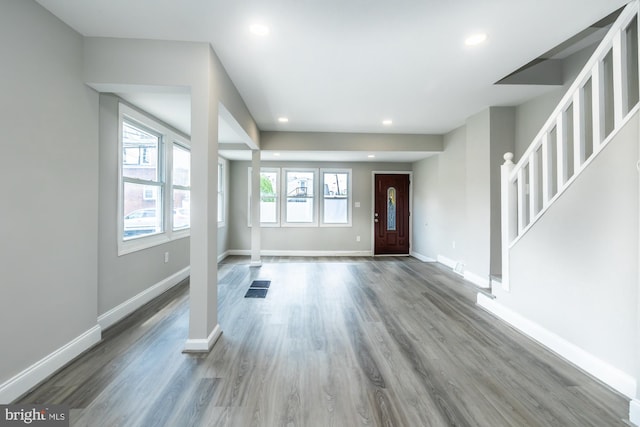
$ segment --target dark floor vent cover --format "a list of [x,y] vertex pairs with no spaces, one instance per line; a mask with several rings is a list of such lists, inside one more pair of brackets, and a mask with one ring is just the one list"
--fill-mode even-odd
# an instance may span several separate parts
[[251,283],[250,288],[256,288],[265,289],[269,288],[271,281],[269,280],[255,280]]
[[267,294],[268,289],[252,288],[250,288],[245,295],[245,298],[265,298]]

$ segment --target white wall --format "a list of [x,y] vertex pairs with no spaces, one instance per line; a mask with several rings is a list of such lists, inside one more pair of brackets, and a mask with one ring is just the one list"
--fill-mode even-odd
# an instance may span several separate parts
[[466,147],[467,129],[463,126],[449,133],[444,136],[444,149],[442,153],[413,164],[414,176],[414,213],[413,217],[414,237],[414,250],[421,255],[435,260],[441,255],[455,261],[465,262],[467,241],[466,236],[467,227],[466,200]]
[[84,84],[82,73],[83,38],[33,1],[2,1],[0,5],[0,56],[4,59],[0,71],[0,128],[3,134],[0,161],[0,179],[6,184],[0,216],[0,276],[2,281],[0,303],[0,341],[2,345],[0,360],[0,404],[16,397],[13,393],[20,392],[20,384],[10,390],[3,389],[2,384],[28,367],[96,326],[97,310],[98,163],[98,95]]
[[[98,305],[98,314],[102,315],[158,283],[188,267],[189,263],[189,238],[184,238],[150,248],[119,256],[117,248],[118,233],[117,227],[118,175],[118,108],[119,98],[109,94],[100,94],[100,143],[99,232]],[[169,263],[164,262],[164,253],[169,252]]]
[[466,233],[464,237],[465,241],[465,271],[468,271],[482,279],[488,281],[490,262],[490,235],[491,231],[490,154],[490,109],[486,109],[481,112],[467,119],[466,123],[465,186],[465,193]]
[[636,167],[638,156],[638,115],[629,123],[543,216],[531,231],[525,235],[510,251],[511,291],[507,293],[498,287],[494,290],[497,302],[588,353],[627,376],[631,380],[635,377],[639,355],[636,341],[638,336],[638,174]]
[[[404,163],[369,163],[365,162],[347,163],[301,162],[262,162],[262,167],[340,168],[352,168],[352,198],[353,215],[351,227],[262,227],[261,249],[268,251],[356,251],[363,252],[372,250],[372,171],[411,171],[411,165]],[[231,165],[230,212],[230,250],[249,250],[251,244],[250,229],[248,225],[248,168],[252,163],[233,161]],[[353,207],[354,202],[360,202],[360,208]],[[355,241],[359,234],[361,242]]]
[[428,258],[437,259],[450,266],[459,263],[463,264],[465,277],[480,286],[488,286],[489,274],[499,272],[501,248],[500,233],[500,185],[499,164],[505,149],[512,150],[514,134],[514,109],[509,107],[491,107],[467,119],[465,125],[444,136],[444,152],[413,164],[415,175],[414,195],[415,199],[413,222],[415,231],[414,242],[416,252]]

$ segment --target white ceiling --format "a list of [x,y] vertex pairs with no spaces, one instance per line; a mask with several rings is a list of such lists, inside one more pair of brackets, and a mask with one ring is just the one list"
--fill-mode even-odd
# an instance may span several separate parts
[[[443,134],[464,123],[465,119],[487,107],[516,105],[546,91],[548,87],[524,85],[493,85],[500,79],[624,5],[626,0],[349,0],[298,1],[290,0],[135,0],[36,0],[82,35],[211,42],[261,130]],[[476,47],[465,46],[464,39],[479,30],[488,33],[488,42]],[[247,28],[256,21],[270,26],[270,34],[262,39],[251,34]],[[385,127],[381,122],[385,117],[393,120],[393,126]],[[290,122],[283,124],[276,120],[280,116],[287,116]]]

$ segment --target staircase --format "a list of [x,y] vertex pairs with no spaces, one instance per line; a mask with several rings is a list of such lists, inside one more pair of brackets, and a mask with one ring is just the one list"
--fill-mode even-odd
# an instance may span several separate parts
[[502,178],[502,288],[508,291],[510,287],[509,252],[588,166],[617,134],[638,110],[639,88],[638,58],[639,54],[638,32],[638,0],[627,5],[592,56],[517,164],[513,164],[513,153],[504,154],[505,162],[501,168]]
[[[638,277],[638,194],[637,158],[640,87],[638,26],[639,0],[628,4],[526,151],[515,165],[513,153],[506,153],[501,167],[502,281],[492,285],[493,299],[478,295],[478,304],[629,398],[630,404],[629,420],[640,427],[640,325],[640,288]],[[608,151],[602,151],[615,140]]]

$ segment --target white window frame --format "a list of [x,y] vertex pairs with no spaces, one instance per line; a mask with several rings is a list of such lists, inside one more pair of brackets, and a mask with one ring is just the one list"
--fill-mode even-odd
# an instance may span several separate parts
[[[281,198],[281,191],[280,187],[281,183],[281,168],[265,167],[260,167],[260,173],[265,172],[276,173],[276,187],[274,188],[276,195],[276,222],[261,222],[260,227],[281,227],[281,206],[280,202]],[[252,169],[251,165],[248,169],[248,204],[247,221],[248,227],[252,226],[251,214],[252,188],[252,181],[251,179]]]
[[[281,227],[318,227],[318,207],[319,203],[318,198],[318,168],[282,168],[281,179]],[[291,222],[287,220],[287,200],[288,196],[287,189],[287,175],[291,172],[313,173],[313,197],[310,199],[313,201],[312,222]]]
[[[320,177],[320,188],[323,190],[318,192],[318,196],[320,200],[319,207],[320,223],[320,227],[352,227],[352,194],[353,190],[352,183],[352,169],[326,168],[321,168],[319,173]],[[330,173],[347,174],[347,222],[343,223],[326,223],[324,216],[324,204],[325,200],[324,191],[325,184],[324,179],[325,173]]]
[[173,169],[173,150],[175,145],[182,149],[187,150],[191,155],[191,149],[189,145],[186,145],[185,141],[176,139],[174,134],[174,137],[170,152],[170,156],[169,161],[171,165],[171,176],[170,174],[171,182],[171,193],[169,197],[169,204],[170,206],[169,211],[170,217],[169,224],[171,228],[170,233],[170,238],[179,238],[188,237],[190,234],[190,226],[186,228],[182,228],[177,230],[173,229],[173,190],[184,190],[189,191],[191,201],[191,185],[187,186],[173,184]]
[[217,220],[218,227],[224,227],[226,223],[226,206],[227,202],[226,197],[226,178],[227,164],[224,159],[219,157],[218,160],[218,189],[217,193],[218,201],[218,212],[221,213],[221,219],[219,214]]
[[[173,202],[172,185],[172,164],[173,144],[178,144],[182,147],[190,150],[189,141],[151,117],[123,103],[118,104],[118,182],[117,203],[118,207],[117,216],[117,247],[119,256],[160,245],[172,241],[190,236],[190,228],[173,231],[173,223],[172,206]],[[148,186],[150,182],[123,177],[123,124],[124,120],[140,127],[146,131],[152,131],[160,136],[158,150],[158,179],[157,183],[158,191],[162,194],[163,232],[124,240],[124,182],[140,183]]]

